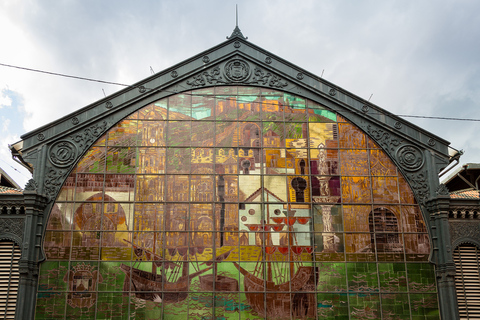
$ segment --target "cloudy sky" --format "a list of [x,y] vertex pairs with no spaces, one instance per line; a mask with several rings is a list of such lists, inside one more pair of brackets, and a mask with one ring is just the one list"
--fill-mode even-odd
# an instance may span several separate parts
[[[0,5],[0,63],[108,81],[131,84],[151,75],[151,68],[157,72],[224,41],[235,27],[235,4],[239,2],[239,26],[250,41],[293,63],[318,75],[365,99],[395,114],[480,119],[480,18],[480,2],[476,0],[398,1],[307,1],[269,1],[263,0],[241,1],[165,1],[29,0],[1,0]],[[11,159],[8,145],[19,141],[21,135],[89,104],[123,88],[116,86],[65,78],[0,66],[0,166],[23,187],[30,174]],[[480,162],[480,145],[478,141],[480,122],[405,118],[451,142],[451,146],[466,151],[460,163]]]

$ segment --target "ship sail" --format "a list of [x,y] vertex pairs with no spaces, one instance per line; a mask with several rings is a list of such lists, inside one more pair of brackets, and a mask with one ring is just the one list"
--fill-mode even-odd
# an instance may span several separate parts
[[[295,210],[284,211],[285,217],[270,217],[267,205],[266,220],[260,224],[245,224],[249,231],[263,234],[261,246],[263,254],[259,256],[259,262],[265,257],[265,263],[259,263],[252,274],[238,263],[233,263],[244,277],[244,286],[248,303],[261,316],[271,318],[288,319],[293,318],[316,317],[316,308],[315,295],[311,293],[315,290],[318,273],[317,268],[303,264],[301,257],[304,253],[309,254],[313,253],[313,246],[298,245],[294,228],[295,224],[305,225],[309,221],[310,217],[295,216]],[[275,234],[282,231],[286,226],[288,238],[287,244],[274,245],[272,239]],[[290,272],[286,275],[278,272],[280,264],[288,264]]]
[[[158,302],[179,302],[185,300],[188,295],[188,288],[192,279],[212,269],[211,266],[197,271],[191,274],[188,271],[188,261],[184,261],[179,264],[174,262],[165,260],[159,255],[143,247],[136,245],[125,239],[123,240],[133,246],[135,255],[138,257],[145,256],[148,260],[152,261],[152,272],[142,270],[133,266],[131,267],[124,264],[120,264],[120,270],[125,273],[124,287],[124,291],[129,291],[129,286],[131,286],[130,290],[135,292],[135,296],[140,299]],[[168,268],[172,270],[169,273],[170,277],[166,276]],[[161,268],[165,271],[158,272],[156,268]],[[163,292],[162,297],[158,296],[160,292]],[[179,252],[184,250],[179,249]]]

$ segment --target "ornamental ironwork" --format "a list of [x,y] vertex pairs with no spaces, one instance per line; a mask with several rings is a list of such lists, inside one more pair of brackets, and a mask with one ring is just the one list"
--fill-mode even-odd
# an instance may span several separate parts
[[418,147],[411,145],[402,146],[397,150],[396,155],[398,161],[403,168],[408,171],[416,171],[420,169],[423,165],[424,161],[424,156],[422,151]]
[[52,162],[55,166],[60,167],[66,167],[72,164],[75,160],[77,156],[77,148],[72,142],[68,141],[60,141],[55,143],[51,146],[48,154],[50,162]]
[[231,61],[227,62],[224,68],[224,74],[227,79],[233,82],[243,82],[249,78],[250,74],[250,68],[248,64],[244,61],[239,59],[236,59]]

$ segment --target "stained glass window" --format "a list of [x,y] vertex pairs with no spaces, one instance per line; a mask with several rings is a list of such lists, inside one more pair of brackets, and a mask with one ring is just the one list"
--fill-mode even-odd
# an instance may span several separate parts
[[90,148],[71,173],[61,190],[49,217],[44,245],[47,261],[41,265],[36,312],[36,319],[130,319],[258,319],[262,318],[289,319],[439,319],[434,269],[428,262],[430,243],[422,215],[410,188],[392,161],[365,133],[328,108],[298,96],[264,88],[227,86],[180,93],[145,106],[114,126]]

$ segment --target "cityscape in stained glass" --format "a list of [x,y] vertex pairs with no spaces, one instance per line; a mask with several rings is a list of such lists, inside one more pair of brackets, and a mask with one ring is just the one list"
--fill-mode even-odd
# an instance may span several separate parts
[[439,319],[434,267],[428,262],[430,242],[422,215],[411,189],[391,159],[365,133],[328,108],[307,99],[267,88],[239,86],[224,86],[180,93],[143,107],[115,125],[89,149],[73,170],[59,193],[49,217],[44,244],[47,261],[41,264],[36,311],[36,319],[316,319]]

